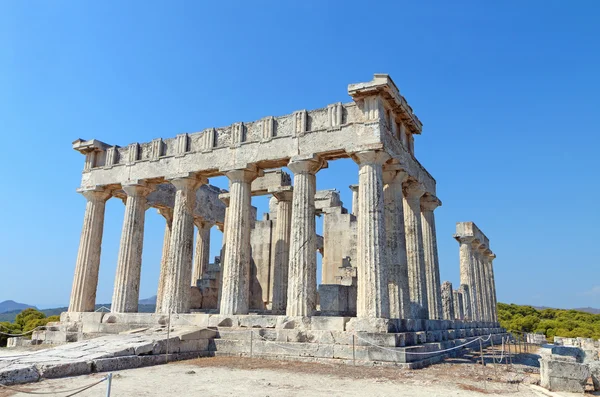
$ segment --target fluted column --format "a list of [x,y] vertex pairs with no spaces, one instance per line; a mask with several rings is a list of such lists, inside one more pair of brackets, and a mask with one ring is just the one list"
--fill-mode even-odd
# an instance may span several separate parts
[[441,292],[442,310],[443,312],[442,319],[447,320],[454,320],[455,316],[454,297],[452,285],[450,282],[446,281],[441,285]]
[[484,296],[484,291],[483,287],[481,283],[482,279],[482,274],[481,263],[479,259],[479,247],[482,243],[476,239],[472,243],[472,249],[471,254],[472,256],[471,261],[473,268],[474,280],[474,284],[470,286],[471,293],[477,303],[477,316],[474,316],[474,320],[479,321],[484,321],[486,309],[485,308],[483,296]]
[[376,318],[390,318],[390,307],[388,285],[388,274],[386,229],[384,216],[383,183],[383,164],[390,158],[387,153],[380,151],[363,151],[353,154],[353,158],[359,165],[359,179],[357,231],[357,317]]
[[467,284],[461,284],[459,291],[461,295],[462,299],[464,314],[464,320],[473,321],[473,302],[471,298],[470,289]]
[[495,279],[494,275],[493,260],[497,257],[489,249],[486,253],[486,264],[488,272],[488,280],[490,288],[491,308],[491,321],[498,322],[497,313],[497,301]]
[[357,185],[350,185],[349,188],[351,189],[352,193],[352,208],[351,213],[356,216],[358,216],[358,190],[359,186]]
[[162,307],[162,303],[164,296],[164,290],[166,277],[168,266],[169,244],[170,246],[171,233],[173,217],[173,210],[169,208],[160,208],[157,212],[165,218],[166,224],[163,239],[161,262],[158,286],[156,306],[156,312],[159,313]]
[[468,308],[465,304],[465,316],[467,320],[473,321],[479,318],[478,304],[474,296],[476,280],[475,267],[473,263],[473,246],[472,248],[473,237],[461,237],[457,236],[456,238],[460,245],[460,283],[469,287],[468,300],[469,303]]
[[127,195],[124,219],[120,245],[111,311],[120,313],[137,312],[138,308],[140,281],[144,233],[145,213],[147,206],[146,196],[153,190],[145,184],[131,184],[122,187]]
[[222,262],[222,289],[220,307],[220,314],[228,315],[237,314],[247,314],[249,307],[249,292],[251,247],[250,243],[251,225],[251,182],[258,176],[257,169],[238,169],[229,171],[225,173],[230,182],[230,191],[225,230],[224,260]]
[[421,197],[421,217],[423,237],[424,253],[426,272],[429,319],[442,319],[442,304],[440,286],[440,275],[436,234],[434,210],[441,205],[441,201],[437,197],[427,194]]
[[275,234],[273,252],[273,282],[272,309],[273,313],[284,313],[286,309],[287,301],[288,278],[291,223],[293,191],[291,187],[287,187],[282,190],[272,193],[278,202],[277,207],[275,230]]
[[194,254],[194,261],[191,282],[191,286],[195,287],[199,278],[200,280],[207,269],[210,259],[210,232],[212,225],[211,223],[203,221],[199,219],[195,219],[194,223],[195,223],[197,232],[196,237],[196,242]]
[[406,240],[410,299],[411,299],[411,318],[420,319],[425,319],[429,318],[427,287],[423,239],[420,209],[420,198],[425,192],[422,186],[414,181],[410,181],[404,184],[404,213]]
[[484,309],[482,319],[483,321],[490,322],[491,320],[491,302],[486,262],[487,260],[484,253],[487,248],[483,245],[479,247],[478,256],[477,254],[480,271],[480,284],[482,292],[482,300]]
[[201,184],[206,183],[206,179],[194,177],[179,177],[170,180],[176,189],[173,217],[169,247],[168,261],[161,307],[157,311],[161,313],[184,313],[189,312],[190,304],[190,282],[192,271],[194,226],[193,212],[196,199],[196,190]]
[[462,295],[458,290],[454,290],[453,293],[454,304],[455,314],[455,318],[458,320],[464,320],[464,308],[463,304]]
[[95,190],[80,190],[80,192],[87,200],[84,218],[76,264],[74,278],[68,312],[86,312],[95,310],[95,303],[98,280],[98,276],[100,261],[105,209],[105,203],[111,196],[110,192],[100,189]]
[[316,172],[324,166],[324,162],[317,158],[310,158],[292,159],[287,167],[294,173],[294,184],[291,219],[291,232],[289,253],[288,283],[286,313],[289,316],[311,316],[316,308],[317,295],[316,290],[316,233],[314,197],[316,190]]
[[406,252],[402,183],[406,180],[407,173],[391,165],[384,168],[383,177],[384,185],[384,202],[385,226],[388,254],[387,258],[388,266],[388,288],[390,307],[390,318],[410,318],[410,298],[408,276],[408,268]]

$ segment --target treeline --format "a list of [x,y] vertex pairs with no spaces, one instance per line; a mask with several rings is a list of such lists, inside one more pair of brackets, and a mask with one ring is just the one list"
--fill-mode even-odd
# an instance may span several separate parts
[[530,306],[498,303],[498,318],[501,326],[509,331],[515,331],[537,333],[543,333],[550,342],[554,336],[569,337],[580,337],[600,339],[600,314],[592,314],[575,310],[554,309],[548,308],[540,310]]
[[27,333],[26,337],[31,337],[29,331],[31,331],[37,327],[46,325],[49,322],[53,322],[60,321],[60,316],[49,316],[33,308],[28,308],[16,315],[14,322],[0,322],[0,347],[6,346],[7,340],[10,336],[6,334],[13,334],[11,335]]

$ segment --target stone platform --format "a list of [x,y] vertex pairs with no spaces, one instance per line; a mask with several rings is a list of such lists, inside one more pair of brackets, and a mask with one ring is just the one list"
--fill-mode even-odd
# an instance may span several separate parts
[[27,382],[42,377],[67,376],[165,363],[167,351],[171,360],[223,355],[360,365],[384,365],[408,368],[420,368],[463,353],[465,348],[478,348],[480,336],[485,345],[499,342],[506,332],[495,323],[436,320],[359,320],[355,318],[318,316],[306,317],[293,317],[270,315],[237,315],[229,316],[201,313],[164,315],[141,313],[129,314],[107,313],[63,313],[60,321],[32,334],[32,344],[63,344],[54,348],[12,357],[0,357],[0,381]]

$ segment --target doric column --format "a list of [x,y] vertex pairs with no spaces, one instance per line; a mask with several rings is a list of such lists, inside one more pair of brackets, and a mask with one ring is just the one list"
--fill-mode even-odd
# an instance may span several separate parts
[[[479,316],[478,306],[474,295],[475,279],[476,281],[475,267],[473,263],[473,249],[472,244],[475,238],[471,237],[465,237],[455,236],[460,245],[460,279],[461,287],[464,285],[468,286],[468,298],[469,305],[464,307],[465,315],[466,319],[470,321],[478,320]],[[463,294],[463,299],[467,298]]]
[[289,257],[293,191],[291,187],[285,187],[278,191],[272,193],[278,202],[277,206],[274,243],[273,252],[273,278],[272,313],[285,313],[287,302],[288,279]]
[[197,230],[194,257],[194,262],[191,282],[191,286],[196,287],[198,279],[201,279],[208,266],[210,259],[210,232],[212,224],[196,218],[194,221]]
[[411,318],[420,319],[425,319],[429,318],[428,311],[428,303],[426,274],[420,208],[420,201],[421,197],[425,192],[422,186],[418,183],[414,181],[410,181],[404,184],[404,213],[406,240],[410,299],[411,299]]
[[103,231],[105,208],[105,203],[111,196],[110,192],[102,189],[97,189],[93,190],[80,190],[80,192],[87,200],[84,218],[76,264],[73,284],[68,312],[86,312],[95,310],[95,301],[97,289]]
[[222,289],[220,305],[220,314],[224,315],[241,314],[247,314],[249,307],[249,292],[251,248],[250,240],[251,232],[251,182],[259,175],[255,167],[249,168],[232,170],[225,173],[230,182],[230,191],[225,230],[224,257],[222,261]]
[[493,260],[497,257],[491,250],[487,250],[485,256],[486,260],[485,262],[487,267],[488,273],[488,280],[490,288],[491,312],[491,321],[498,322],[497,313],[497,303],[496,288],[494,275]]
[[126,313],[131,312],[137,312],[138,308],[144,229],[145,213],[147,206],[146,196],[153,190],[144,183],[122,186],[127,195],[124,219],[121,237],[119,254],[111,308],[112,312]]
[[484,245],[480,245],[477,255],[480,271],[480,282],[482,297],[483,309],[484,307],[483,313],[482,320],[487,322],[491,322],[491,300],[490,296],[489,285],[486,262],[487,260],[484,253],[488,248]]
[[458,290],[454,290],[453,293],[454,304],[455,314],[455,318],[458,320],[464,320],[464,311],[462,295]]
[[326,164],[317,157],[307,159],[303,158],[292,159],[287,166],[294,174],[294,184],[291,219],[291,232],[289,254],[289,265],[286,315],[291,316],[308,316],[312,315],[316,307],[316,234],[314,198],[316,190],[316,172]]
[[477,303],[477,316],[474,315],[474,320],[479,321],[484,321],[486,311],[483,298],[484,294],[483,287],[481,283],[482,279],[482,274],[481,263],[479,259],[479,248],[481,244],[480,240],[475,239],[472,243],[472,249],[471,254],[472,256],[471,261],[473,268],[473,276],[474,284],[470,286],[471,293],[472,297]]
[[462,299],[464,315],[464,320],[473,321],[473,300],[472,302],[469,286],[466,284],[460,284],[459,291],[461,295]]
[[410,298],[408,278],[408,268],[406,252],[406,246],[404,222],[403,195],[402,184],[407,178],[406,172],[393,165],[385,166],[383,171],[384,191],[384,204],[385,226],[388,254],[387,258],[388,266],[388,288],[390,307],[390,318],[410,318]]
[[190,303],[190,282],[192,270],[194,230],[194,221],[193,214],[196,198],[196,190],[202,184],[207,182],[205,178],[189,177],[179,177],[168,180],[176,190],[168,257],[167,270],[164,285],[163,297],[159,313],[185,313],[189,311]]
[[170,244],[173,215],[173,210],[169,208],[159,208],[157,212],[164,217],[166,222],[164,231],[162,252],[159,278],[156,305],[156,312],[159,313],[162,307],[162,301],[164,297],[164,289],[168,265],[169,246]]
[[427,194],[421,197],[421,216],[426,274],[429,317],[431,319],[442,319],[442,307],[440,285],[440,275],[436,235],[434,210],[441,205],[441,201],[437,197]]
[[358,191],[359,185],[354,184],[356,185],[350,185],[349,188],[351,189],[352,193],[352,209],[351,213],[356,216],[358,215]]
[[390,309],[388,283],[387,244],[384,214],[383,185],[383,164],[390,158],[388,154],[382,151],[362,151],[353,154],[353,158],[359,165],[359,189],[357,227],[357,317],[380,318],[390,318]]
[[441,286],[441,297],[443,316],[442,314],[442,319],[447,320],[454,320],[455,318],[454,296],[453,293],[452,284],[446,280]]

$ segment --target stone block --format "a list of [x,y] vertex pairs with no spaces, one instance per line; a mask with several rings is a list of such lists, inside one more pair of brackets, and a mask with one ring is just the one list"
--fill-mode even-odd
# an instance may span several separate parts
[[355,344],[361,346],[373,346],[371,345],[393,348],[397,346],[397,334],[389,333],[357,333]]
[[351,318],[346,325],[346,330],[353,332],[361,332],[380,333],[395,332],[395,324],[388,319],[378,318]]
[[427,343],[427,332],[425,331],[415,332],[416,338],[416,343],[418,344],[422,344]]
[[193,340],[186,340],[180,342],[178,348],[178,352],[182,353],[204,351],[208,350],[209,339],[195,339]]
[[214,315],[210,315],[208,321],[208,327],[239,327],[239,322],[237,316]]
[[540,385],[552,391],[574,392],[578,393],[583,392],[591,373],[588,365],[575,362],[553,360],[550,356],[544,355],[540,360]]
[[135,368],[142,366],[142,361],[140,357],[136,356],[124,356],[120,357],[116,357],[103,359],[98,359],[93,361],[93,367],[96,372],[107,372],[126,369]]
[[587,364],[590,370],[590,373],[595,391],[600,391],[600,361],[594,361]]
[[58,378],[88,374],[92,372],[92,362],[72,362],[72,363],[40,365],[38,368],[41,377],[47,379],[54,378]]
[[243,316],[238,316],[239,326],[247,328],[275,328],[277,323],[277,317],[268,315],[241,315]]
[[205,339],[209,339],[217,337],[217,331],[210,329],[201,329],[197,330],[183,331],[179,336],[180,340],[184,341],[188,340]]
[[0,369],[0,383],[5,385],[20,384],[34,382],[38,381],[40,378],[38,371],[33,365],[11,365],[11,369]]
[[318,316],[313,316],[311,320],[311,330],[316,330],[339,331],[344,331],[347,323],[351,319],[348,317],[340,317]]

